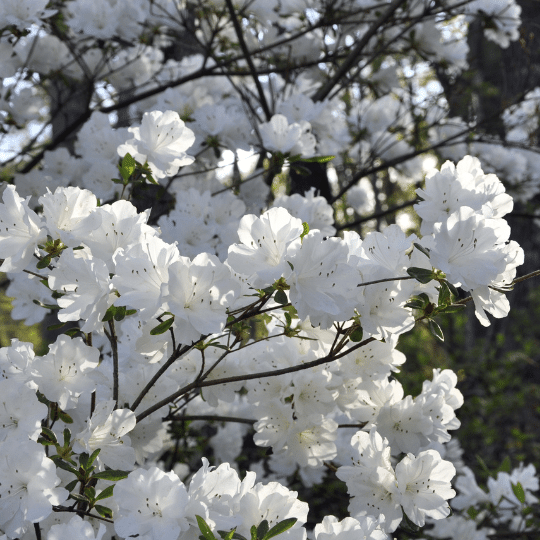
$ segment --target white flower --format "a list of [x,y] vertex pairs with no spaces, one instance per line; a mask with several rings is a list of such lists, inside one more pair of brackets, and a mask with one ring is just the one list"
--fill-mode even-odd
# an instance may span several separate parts
[[99,529],[96,535],[92,526],[88,521],[84,521],[80,516],[74,515],[69,522],[51,526],[51,527],[47,535],[47,540],[101,540],[107,530],[103,523],[99,523]]
[[47,406],[37,400],[36,393],[20,381],[14,380],[0,379],[0,441],[12,438],[22,441],[29,439],[36,440],[41,432],[41,421],[47,417],[48,411]]
[[163,178],[167,176],[174,176],[178,171],[179,167],[191,164],[195,159],[184,152],[193,145],[195,138],[193,131],[187,128],[176,112],[172,111],[161,112],[156,110],[143,114],[141,126],[128,128],[134,137],[118,147],[118,155],[123,156],[128,152],[137,160],[143,163],[147,160],[153,175],[157,178]]
[[79,396],[83,393],[90,393],[96,389],[96,384],[91,378],[90,374],[98,366],[100,354],[98,349],[86,345],[80,337],[72,339],[64,335],[60,335],[54,344],[50,345],[48,354],[39,358],[39,362],[34,363],[32,373],[33,380],[38,386],[40,392],[53,402],[57,402],[61,409],[65,410],[77,407]]
[[0,379],[17,380],[26,384],[33,389],[37,389],[37,387],[31,380],[31,371],[35,356],[32,343],[21,342],[17,339],[11,339],[11,347],[4,347],[0,348]]
[[56,300],[61,309],[58,315],[58,319],[63,322],[82,319],[86,322],[81,328],[83,332],[90,332],[102,328],[103,324],[102,320],[107,310],[112,304],[116,298],[105,262],[97,258],[86,258],[82,250],[75,252],[71,248],[64,251],[57,263],[56,268],[49,274],[49,285],[52,289],[65,294]]
[[324,197],[316,195],[315,187],[301,195],[297,193],[289,196],[283,195],[276,198],[272,206],[284,208],[293,216],[308,224],[311,229],[318,229],[326,236],[333,236],[337,230],[333,227],[334,219],[334,210]]
[[87,190],[83,190],[77,187],[58,187],[53,194],[48,190],[47,194],[39,198],[39,202],[43,207],[43,213],[48,231],[53,238],[60,238],[64,244],[70,247],[77,247],[90,233],[101,225],[101,214],[95,211],[97,204],[96,196]]
[[387,440],[382,438],[373,428],[369,434],[364,432],[357,432],[351,439],[351,455],[353,466],[341,466],[336,472],[336,476],[347,484],[347,489],[351,497],[349,505],[349,511],[353,517],[364,516],[375,516],[384,515],[385,519],[384,528],[386,532],[393,532],[402,520],[402,515],[397,480],[390,461],[390,448]]
[[456,472],[455,468],[450,462],[442,460],[439,453],[434,450],[427,450],[419,453],[416,457],[412,454],[406,455],[396,467],[396,477],[401,497],[400,502],[407,516],[418,526],[424,526],[426,516],[436,519],[441,519],[449,515],[450,507],[446,501],[455,496],[455,492],[451,487],[450,481],[454,477]]
[[166,309],[174,314],[178,338],[183,344],[188,344],[199,339],[202,334],[209,334],[219,332],[224,328],[226,320],[226,307],[232,300],[240,286],[232,279],[230,269],[213,256],[203,252],[192,261],[185,257],[181,257],[169,266],[169,278],[168,283],[162,285],[162,302],[166,304]]
[[106,205],[99,207],[94,211],[101,216],[101,226],[89,233],[83,243],[90,248],[93,256],[98,258],[105,262],[110,273],[114,272],[113,256],[121,248],[127,249],[132,245],[150,241],[152,237],[156,236],[157,231],[147,224],[150,211],[138,213],[135,207],[129,201],[119,200],[110,205]]
[[32,259],[38,244],[46,241],[46,231],[41,220],[28,206],[28,200],[19,197],[13,185],[7,185],[3,194],[3,204],[0,204],[0,253],[4,261],[0,267],[1,272],[19,272],[25,269]]
[[296,518],[297,520],[293,527],[280,535],[281,540],[305,540],[306,532],[302,525],[307,521],[308,504],[297,499],[297,492],[291,491],[284,486],[276,482],[270,482],[265,485],[259,483],[251,487],[244,480],[243,492],[242,496],[235,499],[233,505],[233,514],[241,515],[243,519],[242,524],[237,528],[237,532],[247,538],[250,534],[250,529],[253,525],[258,526],[263,520],[267,520],[270,528],[285,519]]
[[501,219],[485,219],[468,207],[464,206],[450,215],[448,219],[443,222],[434,224],[434,237],[433,246],[430,252],[430,259],[433,266],[446,273],[448,280],[456,286],[460,286],[467,290],[474,289],[479,286],[491,284],[505,269],[506,263],[506,254],[502,248],[509,236],[510,229],[505,221]]
[[119,536],[125,538],[129,536],[148,534],[152,540],[176,540],[182,531],[188,530],[189,525],[186,518],[185,511],[189,499],[186,488],[174,472],[166,473],[156,467],[152,467],[148,470],[137,469],[129,474],[127,478],[118,482],[115,486],[115,499],[119,506],[118,514],[115,518],[115,530]]
[[140,317],[146,319],[154,317],[159,310],[161,289],[162,284],[168,282],[168,268],[174,262],[181,258],[175,245],[168,244],[157,237],[151,237],[144,243],[138,243],[125,250],[121,248],[117,251],[114,257],[115,269],[116,274],[112,280],[113,285],[120,294],[120,298],[116,301],[118,305],[127,305],[140,311]]
[[228,530],[238,525],[242,519],[240,515],[233,515],[234,502],[240,495],[243,484],[249,484],[250,480],[255,474],[248,472],[243,482],[239,478],[238,473],[226,462],[217,467],[210,467],[207,458],[202,458],[203,465],[193,476],[189,485],[189,504],[188,508],[189,518],[198,534],[199,529],[194,516],[199,515],[203,516],[209,525],[218,530]]
[[293,417],[293,411],[289,404],[282,404],[281,401],[273,400],[268,402],[264,402],[259,406],[255,408],[254,413],[259,420],[253,425],[257,433],[253,437],[255,444],[261,446],[272,446],[275,453],[283,448],[287,442],[288,433],[294,422]]
[[265,149],[271,151],[278,151],[283,153],[300,154],[308,158],[314,154],[316,142],[315,137],[310,133],[311,125],[305,121],[298,123],[289,124],[286,117],[280,114],[276,114],[271,118],[270,122],[260,124],[258,128],[262,139],[262,144]]
[[347,517],[340,522],[335,516],[324,516],[322,523],[316,525],[314,529],[315,540],[387,540],[391,537],[381,529],[379,520],[369,516],[361,516],[357,519],[351,517]]
[[0,444],[0,528],[11,538],[20,538],[31,523],[37,523],[45,519],[52,511],[52,506],[61,504],[67,499],[69,492],[63,488],[57,487],[60,481],[56,473],[54,462],[47,457],[43,446],[31,440],[23,441],[16,439],[10,439]]
[[320,325],[324,329],[328,328],[336,321],[346,320],[352,316],[355,297],[357,293],[358,272],[347,263],[348,253],[348,247],[341,239],[333,237],[325,240],[323,234],[319,230],[314,230],[304,237],[302,242],[298,241],[290,245],[286,258],[291,264],[293,269],[290,275],[286,276],[287,282],[290,286],[289,296],[292,303],[297,310],[300,319],[304,319],[309,316],[314,326]]
[[270,285],[291,270],[285,259],[287,247],[302,234],[303,228],[301,220],[292,216],[285,208],[271,208],[259,218],[252,214],[244,216],[240,222],[238,233],[241,244],[235,244],[229,247],[228,263],[235,272],[248,276],[247,280],[254,288],[263,288]]
[[324,461],[330,461],[336,457],[337,451],[335,440],[337,436],[338,423],[329,418],[325,418],[322,414],[315,414],[307,416],[303,416],[297,419],[290,427],[287,437],[287,446],[286,451],[289,456],[301,466],[316,467],[321,467]]
[[455,480],[455,487],[458,489],[459,493],[452,501],[452,507],[458,510],[465,510],[480,503],[486,502],[490,501],[488,496],[478,485],[474,474],[471,468],[464,466]]
[[11,25],[21,28],[29,27],[32,23],[41,24],[40,18],[46,18],[51,16],[58,11],[45,9],[49,0],[2,0],[0,7],[0,28]]
[[480,166],[480,162],[476,157],[466,156],[456,165],[449,161],[445,162],[439,171],[434,171],[427,175],[425,188],[417,190],[417,194],[421,197],[422,201],[413,207],[422,219],[421,231],[424,235],[433,232],[434,223],[446,221],[450,215],[457,211],[463,206],[471,208],[477,213],[488,217],[501,218],[512,210],[513,206],[512,198],[507,194],[501,181],[493,174],[485,174]]
[[101,450],[97,458],[97,462],[103,469],[104,465],[114,469],[129,469],[135,463],[135,453],[130,444],[130,439],[126,434],[134,428],[136,424],[135,414],[130,409],[114,409],[115,403],[112,399],[98,404],[92,416],[88,421],[88,427],[74,437],[74,451],[79,452],[85,451],[91,454],[96,448]]
[[5,295],[12,298],[12,309],[10,314],[12,319],[19,320],[23,319],[26,326],[30,326],[42,321],[48,313],[48,309],[36,309],[35,299],[44,304],[54,305],[55,301],[49,288],[45,286],[37,276],[21,272],[22,273],[8,274],[10,282]]
[[389,404],[385,404],[379,411],[375,421],[375,425],[382,436],[387,438],[394,454],[402,452],[417,452],[420,448],[428,443],[428,435],[433,431],[433,423],[430,418],[425,416],[423,410],[422,403],[414,401],[411,396],[406,396],[405,398],[395,403]]

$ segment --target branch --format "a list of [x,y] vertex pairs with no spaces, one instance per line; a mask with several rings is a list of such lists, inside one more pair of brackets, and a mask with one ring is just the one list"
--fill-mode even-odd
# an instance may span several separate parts
[[258,420],[247,419],[245,418],[223,416],[217,415],[194,415],[176,416],[168,416],[163,420],[170,421],[193,421],[197,420],[214,421],[227,422],[242,423],[252,425]]
[[245,42],[241,28],[231,0],[225,0],[238,40],[256,87],[259,95],[261,105],[265,114],[267,121],[270,121],[272,114],[268,106],[268,104],[254,64],[252,56],[249,51]]
[[194,389],[234,382],[241,382],[261,378],[272,377],[304,370],[334,361],[362,347],[375,340],[375,338],[371,337],[363,341],[355,344],[344,352],[334,355],[329,355],[313,361],[282,369],[230,377],[208,381],[196,381],[189,384],[145,410],[136,419],[138,423],[148,416],[162,407],[175,400]]
[[340,225],[335,226],[336,230],[339,231],[348,228],[354,227],[365,222],[392,214],[400,210],[416,204],[419,200],[415,199],[379,212],[372,214],[368,216],[362,217],[352,222]]
[[113,355],[113,399],[115,402],[115,409],[119,408],[118,407],[119,395],[119,367],[118,346],[118,342],[115,330],[114,320],[111,319],[108,323],[110,332],[106,334],[111,344],[112,351]]
[[334,87],[346,74],[353,65],[357,63],[360,56],[363,50],[369,41],[390,18],[399,7],[407,1],[405,0],[393,0],[388,8],[372,25],[366,32],[342,64],[334,76],[321,87],[311,98],[314,101],[321,101],[325,99]]

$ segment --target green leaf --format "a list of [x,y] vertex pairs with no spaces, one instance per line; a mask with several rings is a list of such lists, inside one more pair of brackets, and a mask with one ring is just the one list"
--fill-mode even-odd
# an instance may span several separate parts
[[[287,161],[291,164],[298,161],[306,161],[302,158],[302,154],[294,154],[296,155],[288,156]],[[275,156],[276,166],[278,163],[281,167],[282,166],[284,161],[284,158],[280,151],[273,155]]]
[[159,335],[165,333],[170,328],[174,321],[174,317],[171,318],[166,320],[162,322],[157,326],[150,331],[151,336],[152,335]]
[[133,315],[137,313],[137,310],[135,309],[128,309],[127,308],[125,316],[126,315],[127,316]]
[[80,328],[76,327],[69,329],[62,333],[70,337],[72,337],[81,332]]
[[267,520],[263,520],[259,525],[257,528],[257,539],[261,540],[265,537],[269,530],[269,525]]
[[66,427],[63,431],[64,445],[66,448],[70,445],[71,439],[71,433],[69,429],[67,428]]
[[43,259],[39,260],[36,265],[36,268],[41,269],[47,268],[51,263],[52,258],[51,255],[46,255]]
[[335,159],[335,156],[329,155],[325,156],[319,156],[308,158],[303,158],[302,161],[312,163],[327,163]]
[[289,301],[286,294],[283,290],[277,290],[275,294],[274,299],[278,304],[283,305],[287,304]]
[[432,319],[431,318],[428,322],[428,326],[431,333],[440,340],[444,342],[444,335],[440,326]]
[[63,460],[60,456],[56,455],[52,456],[49,456],[49,460],[50,459],[55,463],[56,467],[60,468],[69,472],[76,475],[77,477],[79,476],[79,472],[75,469],[68,463]]
[[498,469],[498,472],[505,472],[509,474],[511,473],[512,468],[511,461],[509,456],[506,456],[503,460],[501,464]]
[[102,479],[112,481],[118,481],[127,478],[129,471],[113,470],[112,469],[92,474],[92,478]]
[[442,313],[454,313],[459,312],[466,308],[467,307],[463,304],[452,304],[448,306],[439,311]]
[[457,298],[459,298],[459,293],[455,286],[451,283],[447,281],[444,283],[446,283],[453,295]]
[[417,249],[429,258],[430,256],[430,254],[429,249],[424,247],[417,243],[413,243],[414,247]]
[[44,427],[42,427],[42,431],[41,435],[47,440],[48,440],[55,444],[58,444],[57,438],[54,432],[48,428]]
[[362,341],[363,337],[363,327],[359,327],[354,329],[353,331],[349,336],[350,341],[354,342],[358,342]]
[[196,519],[200,530],[201,530],[203,537],[207,540],[217,540],[206,522],[201,516],[197,515],[196,514]]
[[82,469],[86,469],[88,464],[88,460],[89,456],[88,453],[84,452],[83,452],[79,455],[78,459],[79,461],[79,465]]
[[58,408],[57,412],[58,416],[59,419],[63,422],[67,424],[71,424],[73,423],[73,419],[66,413],[60,409]]
[[265,535],[261,540],[269,540],[274,537],[285,532],[291,528],[296,522],[298,518],[288,518],[278,523],[268,531]]
[[414,309],[423,310],[425,306],[425,303],[421,300],[417,298],[412,298],[406,305],[405,303],[405,307]]
[[526,501],[525,496],[525,492],[520,482],[519,482],[515,484],[513,483],[511,484],[512,490],[514,494],[521,504],[525,504]]
[[56,330],[65,326],[66,322],[61,323],[55,324],[54,324],[47,327],[47,330],[50,331]]
[[114,316],[115,321],[120,321],[124,319],[126,315],[126,307],[124,306],[117,306]]
[[113,513],[111,509],[107,507],[100,505],[95,505],[94,508],[102,517],[110,519],[113,515]]
[[472,506],[468,508],[467,513],[472,520],[475,520],[478,515],[479,515],[480,511],[473,506]]
[[87,461],[87,467],[91,466],[98,456],[101,450],[102,449],[96,449],[89,457]]
[[258,540],[257,537],[257,529],[255,525],[252,525],[250,529],[251,536],[251,540]]
[[292,318],[289,312],[287,311],[284,312],[284,314],[287,328],[288,327],[290,327],[292,323]]
[[311,172],[308,168],[297,163],[291,163],[291,168],[298,174],[302,176],[310,176]]
[[87,486],[84,490],[84,494],[89,500],[89,501],[93,502],[95,499],[96,494],[95,489],[91,486]]
[[110,497],[113,495],[114,485],[111,485],[107,487],[100,493],[95,497],[95,501],[97,501],[105,499]]
[[75,500],[81,502],[89,503],[90,502],[88,498],[84,495],[82,495],[78,493],[75,493],[71,492],[69,498],[70,498]]
[[236,529],[237,528],[234,528],[230,531],[223,531],[219,530],[217,531],[220,536],[221,536],[222,540],[232,540],[234,536]]
[[425,269],[425,268],[412,267],[407,269],[407,273],[418,281],[423,284],[427,284],[433,279],[434,275],[432,270]]
[[76,479],[71,482],[68,483],[65,487],[66,490],[70,492],[76,487],[80,480]]
[[303,240],[303,238],[309,233],[310,227],[309,229],[309,225],[307,222],[303,222],[302,224],[303,228],[303,231],[301,235],[300,234],[300,239]]
[[488,476],[492,476],[492,474],[482,457],[478,454],[475,455],[475,456],[477,460],[481,467]]
[[440,306],[446,306],[451,303],[451,292],[446,283],[444,281],[442,282],[441,282],[439,287],[438,304]]
[[101,321],[103,322],[107,322],[112,320],[113,319],[116,312],[116,306],[112,305],[107,309],[107,310]]
[[123,157],[120,168],[120,172],[125,181],[127,182],[135,170],[137,165],[137,163],[133,157],[128,153]]

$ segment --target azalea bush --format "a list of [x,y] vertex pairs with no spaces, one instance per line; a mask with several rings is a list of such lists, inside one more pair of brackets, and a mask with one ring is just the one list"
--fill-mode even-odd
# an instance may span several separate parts
[[[371,539],[402,537],[485,539],[490,535],[529,535],[538,530],[537,479],[534,464],[505,465],[480,488],[454,437],[463,400],[454,370],[435,368],[416,395],[406,395],[398,374],[407,369],[406,356],[397,347],[401,335],[426,328],[437,340],[445,340],[439,319],[468,309],[485,328],[511,311],[506,293],[539,273],[517,274],[526,257],[505,218],[539,189],[536,139],[538,91],[532,89],[497,113],[505,124],[504,137],[487,136],[481,119],[453,117],[444,85],[468,69],[468,29],[475,24],[486,38],[504,48],[519,38],[520,8],[513,0],[352,2],[182,2],[174,0],[123,2],[21,0],[0,5],[1,132],[4,183],[0,208],[0,270],[8,275],[13,317],[30,325],[48,318],[48,331],[56,333],[44,355],[35,355],[32,344],[15,339],[0,351],[0,539],[131,538],[169,540]],[[340,486],[348,516],[308,516],[310,500],[301,500],[292,485],[315,492],[325,486]]]

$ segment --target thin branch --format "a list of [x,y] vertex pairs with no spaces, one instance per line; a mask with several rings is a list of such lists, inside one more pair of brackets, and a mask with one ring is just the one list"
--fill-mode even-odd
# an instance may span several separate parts
[[117,409],[119,404],[119,368],[118,345],[118,341],[115,330],[114,320],[111,319],[108,323],[109,327],[109,332],[107,335],[111,345],[113,356],[113,399],[115,402],[115,409]]
[[174,362],[175,361],[186,353],[194,346],[192,345],[186,345],[180,349],[175,350],[168,359],[163,365],[150,380],[137,397],[130,407],[133,412],[139,405],[146,394],[147,394],[157,381]]
[[242,423],[252,425],[258,420],[255,420],[237,417],[232,417],[216,415],[194,415],[176,416],[167,416],[164,420],[171,421],[193,421],[197,420],[214,421],[225,422]]
[[356,287],[364,286],[381,283],[386,282],[399,281],[404,280],[417,279],[411,276],[405,276],[403,277],[388,278],[367,282],[359,283]]
[[311,98],[314,101],[321,101],[325,99],[335,86],[358,61],[365,47],[369,41],[390,18],[399,7],[407,1],[405,0],[393,0],[388,8],[372,25],[361,38],[331,79],[326,82]]
[[344,229],[351,228],[374,219],[378,219],[387,215],[392,214],[400,210],[416,204],[419,200],[414,199],[379,212],[372,214],[368,216],[362,217],[352,222],[340,225],[335,226],[336,230],[339,231]]
[[114,523],[114,521],[103,517],[97,514],[92,513],[87,511],[81,511],[77,509],[69,507],[61,506],[53,506],[52,509],[55,512],[69,512],[76,513],[80,514],[81,513],[87,516],[109,523]]
[[137,416],[137,423],[162,407],[175,400],[194,389],[234,382],[242,382],[255,379],[272,377],[304,370],[324,364],[332,362],[374,341],[375,337],[370,337],[363,341],[357,343],[345,351],[332,356],[328,355],[322,358],[313,361],[282,369],[256,373],[242,375],[207,381],[196,381],[185,386],[147,409]]
[[225,0],[238,40],[256,87],[259,95],[260,102],[266,117],[267,121],[270,121],[272,114],[268,106],[264,92],[264,90],[258,77],[257,71],[253,62],[253,57],[247,47],[239,21],[233,5],[232,0]]

